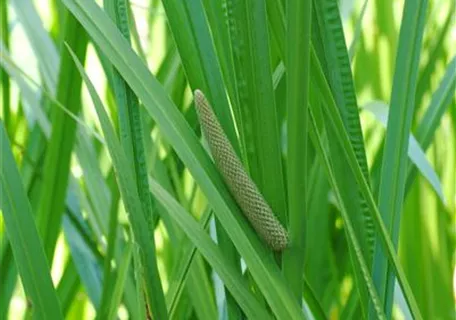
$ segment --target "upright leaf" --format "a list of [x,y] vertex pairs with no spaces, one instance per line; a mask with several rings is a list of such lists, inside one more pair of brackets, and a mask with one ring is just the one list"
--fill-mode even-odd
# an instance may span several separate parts
[[[59,108],[52,108],[52,131],[44,162],[43,185],[47,187],[41,188],[41,195],[39,207],[37,214],[37,222],[45,247],[47,257],[51,262],[60,228],[70,170],[70,161],[76,133],[76,122],[70,118]],[[68,52],[62,52],[60,71],[57,92],[57,101],[67,107],[72,113],[77,114],[81,107],[81,79]],[[67,12],[67,16],[64,34],[65,41],[73,47],[79,59],[84,60],[88,41],[86,33],[80,31],[81,27],[78,21]]]
[[287,136],[288,140],[287,161],[288,203],[288,224],[290,243],[283,256],[283,266],[284,274],[296,298],[300,303],[302,297],[305,248],[306,230],[305,226],[306,218],[307,200],[302,196],[308,193],[307,170],[307,142],[308,120],[309,88],[311,33],[312,0],[288,0],[287,5],[287,19],[286,76],[287,94],[286,98],[287,108]]
[[[401,213],[404,197],[407,168],[407,159],[408,137],[411,127],[415,103],[415,95],[420,54],[426,14],[427,0],[414,1],[408,0],[405,3],[400,33],[395,72],[392,91],[391,108],[389,114],[385,145],[385,150],[382,165],[381,178],[379,194],[379,210],[392,239],[393,244],[397,247]],[[375,282],[387,316],[391,317],[395,278],[386,258],[381,244],[377,241],[375,251],[373,271]]]
[[[155,228],[154,217],[157,213],[153,205],[148,182],[148,172],[143,137],[143,132],[139,101],[135,94],[131,89],[123,78],[119,74],[114,68],[113,73],[114,90],[117,100],[121,141],[124,151],[135,175],[134,178],[142,206],[142,212],[147,223],[147,227],[151,229],[149,233],[151,236],[149,240],[151,249],[150,256],[153,259],[147,263],[156,265],[154,230]],[[128,19],[127,0],[104,1],[108,13],[115,24],[128,43],[130,43],[130,36]],[[153,314],[159,318],[166,319],[167,315],[165,300],[158,272],[152,274],[156,277],[154,280],[156,289],[152,298],[154,302],[150,307]],[[110,283],[108,274],[105,274],[106,286]],[[111,229],[115,240],[115,227],[114,225]],[[109,291],[105,290],[105,300]],[[113,224],[116,219],[114,217],[111,220]],[[101,319],[107,315],[100,314]],[[154,266],[154,270],[158,270],[158,266]]]

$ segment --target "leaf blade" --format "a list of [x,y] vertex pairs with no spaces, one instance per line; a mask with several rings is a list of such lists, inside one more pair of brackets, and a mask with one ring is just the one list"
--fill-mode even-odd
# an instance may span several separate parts
[[46,257],[35,223],[31,209],[30,204],[21,181],[22,181],[14,159],[4,126],[1,120],[0,124],[1,170],[1,182],[0,186],[1,204],[3,213],[3,217],[6,227],[18,270],[27,295],[31,301],[32,305],[37,316],[43,319],[63,319],[63,317],[55,290],[53,286]]

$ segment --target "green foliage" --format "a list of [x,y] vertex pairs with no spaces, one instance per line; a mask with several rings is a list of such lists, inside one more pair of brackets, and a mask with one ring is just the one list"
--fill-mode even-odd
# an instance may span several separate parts
[[[0,168],[0,313],[8,319],[246,319],[456,319],[454,303],[456,196],[456,51],[453,45],[455,2],[430,0],[409,1],[263,0],[104,0],[102,9],[95,0],[61,0],[43,4],[29,0],[5,0],[0,4]],[[198,88],[205,93],[233,151],[239,159],[237,167],[252,180],[264,207],[270,208],[286,231],[289,241],[284,251],[274,251],[245,217],[263,209],[243,206],[247,196],[227,185],[216,162],[224,161],[207,141],[197,115],[192,92]]]

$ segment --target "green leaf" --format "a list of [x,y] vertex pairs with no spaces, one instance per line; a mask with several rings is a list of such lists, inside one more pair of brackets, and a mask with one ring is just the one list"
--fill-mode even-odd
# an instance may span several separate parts
[[302,276],[304,269],[307,209],[308,204],[302,196],[308,193],[307,172],[307,141],[308,121],[309,87],[311,35],[312,0],[288,0],[287,5],[287,54],[286,65],[287,71],[286,75],[287,91],[286,99],[287,105],[287,136],[288,140],[287,159],[288,205],[288,225],[290,244],[285,250],[283,256],[283,272],[296,298],[300,303],[304,286]]
[[[147,223],[147,227],[151,229],[149,233],[153,235],[155,225],[154,218],[157,214],[153,204],[153,200],[149,192],[148,177],[148,173],[143,135],[143,129],[138,99],[134,93],[115,68],[112,72],[114,87],[112,88],[116,97],[120,132],[120,140],[128,162],[131,163],[131,168],[134,173],[134,179],[142,207],[142,212]],[[107,12],[127,42],[130,43],[130,34],[129,30],[127,0],[104,1]],[[109,236],[111,240],[105,268],[105,275],[104,300],[102,306],[107,307],[106,302],[109,296],[109,288],[113,282],[108,272],[108,265],[113,254],[116,235],[117,216],[114,212],[110,219],[110,232]],[[166,319],[166,313],[164,296],[159,278],[158,271],[154,272],[156,277],[155,282],[154,305],[148,306],[152,309],[151,312],[157,317]],[[149,238],[150,245],[150,256],[153,260],[148,261],[149,264],[153,264],[155,269],[157,269],[157,259],[155,254],[155,242],[154,235]],[[102,312],[107,312],[110,308],[102,310],[99,315],[100,320],[107,315]]]
[[[375,310],[375,314],[378,319],[387,319],[381,307],[381,302],[375,289],[373,280],[369,273],[369,268],[363,255],[359,241],[354,229],[351,218],[348,213],[340,191],[340,187],[338,181],[334,175],[332,166],[324,146],[324,144],[318,130],[319,126],[311,111],[311,118],[313,130],[311,134],[312,139],[317,150],[317,152],[324,162],[328,178],[332,185],[336,195],[346,227],[346,232],[348,236],[350,244],[353,248],[356,264],[362,274],[360,275],[364,280],[372,303]],[[321,119],[317,121],[321,123]]]
[[[368,169],[363,136],[361,128],[356,94],[351,71],[349,56],[346,45],[344,32],[337,2],[333,0],[315,1],[316,22],[315,27],[317,32],[314,43],[318,43],[317,50],[323,57],[322,61],[326,76],[339,112],[344,124],[345,129],[350,137],[351,147],[354,151],[366,179],[368,178]],[[347,211],[350,215],[354,225],[354,230],[358,237],[362,252],[370,270],[373,253],[374,243],[374,229],[370,215],[352,173],[346,169],[348,164],[344,159],[342,155],[344,151],[335,139],[329,139],[329,146],[336,179],[341,186],[340,191]],[[354,274],[361,301],[362,312],[367,315],[367,292],[361,276],[363,270],[356,270],[358,264],[354,263]],[[328,135],[339,134],[328,127]],[[351,252],[352,260],[355,255]],[[350,251],[353,246],[349,246]]]
[[[346,45],[344,36],[344,32],[338,6],[336,0],[317,1],[316,9],[325,56],[326,66],[328,70],[327,79],[340,114],[344,123],[345,128],[350,138],[351,144],[361,168],[367,181],[369,176],[363,136],[359,116],[357,99]],[[367,211],[366,206],[359,194],[359,189],[353,182],[353,176],[349,174],[344,174],[346,163],[335,161],[341,168],[337,169],[335,173],[339,182],[347,185],[341,191],[344,198],[350,198],[352,203],[346,202],[349,213],[353,216],[355,225],[355,231],[359,236],[363,252],[369,265],[372,258],[374,241],[373,228],[372,220]],[[334,151],[333,156],[336,159],[343,151],[333,147]]]
[[22,184],[22,180],[16,165],[3,123],[4,122],[0,121],[1,170],[0,175],[1,182],[0,186],[1,204],[4,222],[7,230],[13,253],[20,276],[27,296],[31,303],[34,315],[38,319],[63,319],[58,299],[55,290],[53,286],[45,253],[36,227],[28,198]]
[[85,73],[83,68],[71,48],[67,47],[86,85],[93,100],[105,137],[107,144],[119,182],[119,186],[132,226],[135,238],[140,247],[141,266],[145,284],[146,297],[151,309],[152,314],[162,319],[167,319],[167,313],[164,298],[160,296],[162,292],[160,279],[157,268],[154,248],[151,244],[152,235],[145,218],[137,190],[133,175],[123,150],[116,136],[113,128],[105,109],[92,84]]
[[[53,126],[44,161],[43,184],[39,207],[37,211],[37,224],[44,243],[47,257],[52,261],[55,247],[60,229],[69,176],[70,160],[76,133],[76,123],[71,119],[59,108],[53,108],[51,121]],[[56,97],[57,101],[66,106],[75,114],[79,112],[81,105],[81,79],[76,71],[69,54],[65,52],[61,58],[61,62]],[[79,31],[80,25],[71,15],[66,20],[64,35],[65,40],[72,45],[79,58],[84,61],[88,40],[87,35]]]
[[[349,164],[350,169],[354,175],[367,206],[371,215],[379,237],[380,243],[386,250],[387,257],[393,268],[398,279],[412,314],[415,319],[422,319],[414,297],[397,257],[394,247],[375,203],[373,195],[356,158],[354,151],[350,146],[351,144],[347,132],[345,131],[343,122],[339,114],[335,103],[330,92],[330,90],[320,66],[315,51],[312,51],[311,60],[311,65],[314,70],[312,74],[316,75],[313,79],[315,83],[319,88],[325,109],[325,119],[328,119],[328,124],[332,129],[336,133],[334,137],[339,143],[344,151],[343,156]],[[318,129],[318,119],[315,115],[322,118],[321,112],[316,104],[311,104],[311,110],[317,122]]]
[[[391,104],[385,142],[385,150],[383,158],[379,194],[379,211],[394,245],[397,246],[399,234],[400,220],[405,189],[407,162],[408,137],[411,127],[414,111],[416,87],[421,45],[424,29],[424,25],[426,16],[427,0],[413,1],[407,0],[405,4],[403,13],[392,93]],[[394,283],[394,277],[385,257],[384,249],[377,240],[375,252],[373,269],[374,279],[387,316],[391,317]]]

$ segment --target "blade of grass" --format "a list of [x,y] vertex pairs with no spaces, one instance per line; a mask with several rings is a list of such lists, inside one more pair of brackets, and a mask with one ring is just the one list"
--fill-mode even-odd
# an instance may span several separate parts
[[147,61],[147,59],[146,54],[142,45],[135,19],[135,16],[132,10],[131,2],[130,0],[126,0],[128,14],[128,18],[130,33],[132,38],[132,42],[134,45],[138,54],[141,58],[143,61]]
[[[210,274],[207,269],[207,266],[200,253],[196,253],[189,271],[188,278],[186,281],[186,294],[193,306],[194,313],[198,319],[213,319],[218,317],[213,285],[211,281]],[[176,316],[174,319],[179,320]],[[228,259],[226,259],[226,263],[228,263]]]
[[[4,65],[10,73],[10,76],[14,78],[19,82],[24,83],[24,89],[27,85],[26,91],[39,91],[56,107],[62,110],[63,112],[80,126],[85,128],[86,132],[104,145],[104,139],[84,121],[85,120],[57,100],[48,90],[32,79],[33,78],[29,75],[10,59],[5,51],[2,51],[2,47],[0,45],[0,64]],[[48,139],[48,130],[50,136],[49,120],[48,120],[44,110],[40,111],[36,118],[42,118],[40,128]],[[44,109],[43,106],[38,106],[42,109]],[[35,90],[29,87],[35,87]],[[33,162],[33,159],[28,159],[32,162]],[[36,128],[32,128],[33,131]]]
[[[349,167],[354,175],[371,214],[382,245],[386,251],[387,257],[395,272],[405,296],[408,305],[415,319],[422,319],[418,306],[397,257],[395,250],[384,223],[380,215],[379,210],[375,203],[373,195],[356,158],[354,151],[350,146],[351,144],[347,132],[345,131],[343,122],[337,110],[336,104],[331,95],[330,90],[320,66],[315,51],[312,51],[311,58],[311,66],[314,70],[312,74],[316,75],[313,79],[320,91],[324,102],[325,112],[329,124],[337,134],[335,136],[344,151],[343,155],[349,163]],[[312,114],[318,114],[319,111],[316,105],[311,105]]]
[[[314,43],[320,55],[324,57],[322,61],[326,76],[339,112],[344,122],[345,129],[349,135],[352,148],[355,152],[358,161],[366,178],[368,177],[368,171],[363,136],[360,123],[356,94],[353,81],[349,57],[345,41],[344,32],[337,2],[332,0],[315,1],[316,20],[318,25],[314,34]],[[348,164],[343,158],[343,150],[333,138],[329,140],[331,156],[334,167],[334,172],[339,184],[345,185],[340,190],[347,210],[353,219],[354,229],[359,239],[362,251],[370,269],[373,254],[374,230],[371,219],[352,173],[346,170]],[[368,300],[367,290],[362,277],[362,270],[357,269],[358,264],[353,261],[355,279],[361,300],[362,311],[367,314],[366,308]],[[328,135],[338,134],[328,128]],[[351,252],[352,261],[355,254]],[[350,251],[353,246],[349,246]]]
[[[155,226],[154,217],[157,214],[154,209],[153,200],[149,192],[148,179],[148,172],[145,153],[143,137],[143,132],[138,99],[135,94],[124,80],[114,68],[113,73],[114,87],[113,89],[117,99],[119,124],[121,143],[129,163],[132,163],[132,169],[135,174],[134,178],[143,208],[142,212],[148,224],[147,227],[151,228],[150,233],[152,235],[150,239],[151,256],[152,260],[148,264],[157,264],[155,253],[155,241],[153,235],[153,231]],[[130,43],[130,38],[127,3],[125,0],[103,1],[109,15],[127,42]],[[154,304],[149,306],[153,315],[162,319],[166,319],[167,315],[165,301],[160,279],[157,272],[155,281]],[[111,285],[110,276],[106,276],[106,285],[108,289]],[[115,240],[115,234],[110,237]],[[106,315],[100,314],[101,319]],[[154,266],[154,269],[158,270],[158,266]],[[115,227],[110,231],[115,232]],[[108,294],[107,288],[104,292]]]
[[[385,143],[385,150],[383,158],[379,194],[379,210],[394,245],[397,246],[398,241],[401,212],[404,195],[407,170],[407,159],[408,137],[411,127],[414,112],[418,67],[425,20],[426,16],[427,0],[419,1],[406,1],[403,13],[392,93],[391,108],[389,115]],[[376,242],[373,270],[374,279],[387,316],[391,317],[394,285],[394,276],[387,262],[384,251],[379,241]]]
[[[135,319],[141,319],[144,317],[141,316],[144,311],[137,308],[138,304],[136,291],[136,283],[135,279],[134,274],[130,269],[126,284],[125,285],[125,292],[123,296],[123,302],[128,311],[130,316]],[[109,214],[111,216],[118,214],[120,206],[120,194],[118,186],[116,179],[115,173],[112,167],[107,176],[106,180],[111,196],[111,200]],[[125,245],[126,241],[122,239],[119,234],[118,238],[118,242],[116,245],[117,251],[115,255],[117,265],[120,265],[121,263],[119,259],[121,258],[119,253],[122,249],[122,245]],[[131,264],[131,268],[133,268],[133,261]],[[141,300],[144,301],[143,296],[141,296]],[[135,253],[132,254],[135,256]]]
[[356,263],[362,274],[361,275],[365,282],[370,299],[374,308],[377,319],[382,319],[386,320],[386,317],[382,309],[380,300],[376,291],[372,277],[370,275],[368,266],[362,252],[358,237],[355,233],[351,219],[345,206],[345,203],[341,194],[338,182],[333,172],[333,166],[330,161],[328,155],[329,151],[325,151],[325,147],[319,132],[320,125],[316,122],[322,123],[322,118],[316,120],[311,110],[312,130],[310,134],[319,155],[322,160],[323,160],[328,178],[335,192],[341,211],[346,228],[346,232],[349,239],[350,246],[353,247],[352,251],[354,254]]
[[[361,128],[356,95],[350,66],[350,62],[344,36],[344,32],[337,2],[333,0],[318,1],[316,9],[328,70],[328,82],[331,87],[334,99],[337,105],[338,109],[350,138],[353,149],[367,181],[369,176],[363,136]],[[345,197],[351,197],[353,205],[347,203],[349,212],[354,216],[355,230],[358,233],[363,251],[366,257],[366,261],[371,261],[373,253],[373,243],[374,239],[372,219],[367,212],[366,206],[359,194],[356,185],[347,183],[346,189],[355,191],[350,194],[343,190],[341,192],[346,193]],[[342,180],[353,181],[353,177],[349,177],[345,176]],[[336,176],[341,173],[335,172]]]
[[306,224],[307,216],[306,211],[308,204],[301,195],[308,193],[307,174],[307,140],[309,92],[310,57],[311,37],[311,22],[312,0],[288,0],[287,5],[287,44],[286,75],[287,93],[286,97],[287,109],[287,136],[288,140],[287,161],[288,201],[288,228],[290,240],[290,245],[283,253],[283,272],[297,300],[300,304],[302,299],[304,263],[306,243]]
[[[445,74],[440,83],[438,88],[434,93],[424,115],[420,120],[416,130],[416,137],[417,141],[422,147],[424,151],[427,151],[433,139],[435,133],[444,114],[451,102],[452,98],[452,94],[456,85],[456,57],[453,57],[453,59],[448,65]],[[372,165],[371,174],[378,183],[374,183],[374,187],[379,184],[381,168],[381,163],[383,155],[383,150],[380,150],[377,154]],[[406,186],[404,195],[406,197],[418,172],[415,166],[409,166],[408,169]],[[375,188],[374,191],[379,192]]]
[[58,299],[55,290],[53,286],[45,253],[39,237],[29,202],[24,189],[21,178],[14,159],[4,126],[2,121],[0,121],[1,174],[0,175],[1,182],[0,186],[1,204],[3,214],[3,218],[9,238],[16,263],[27,296],[31,303],[35,315],[43,319],[63,319]]
[[[58,108],[52,108],[52,131],[44,162],[43,185],[39,207],[37,211],[37,224],[41,234],[45,248],[47,257],[52,261],[57,238],[60,231],[61,221],[69,176],[68,176],[71,155],[75,138],[76,128],[76,123],[67,117],[64,112]],[[74,113],[77,114],[81,106],[81,79],[74,66],[68,53],[63,52],[61,59],[61,71],[59,75],[57,91],[57,101],[66,106]],[[88,41],[86,33],[80,31],[81,27],[77,20],[68,14],[65,27],[64,37],[73,47],[80,59],[84,60]]]
[[167,312],[164,303],[164,298],[161,297],[162,291],[160,279],[156,263],[154,246],[151,243],[152,234],[143,212],[143,208],[141,204],[133,174],[123,150],[117,139],[111,123],[101,101],[78,59],[69,46],[67,47],[86,85],[93,100],[105,137],[106,141],[119,182],[119,187],[128,212],[136,240],[140,247],[141,267],[147,301],[154,316],[156,316],[161,319],[167,319]]

